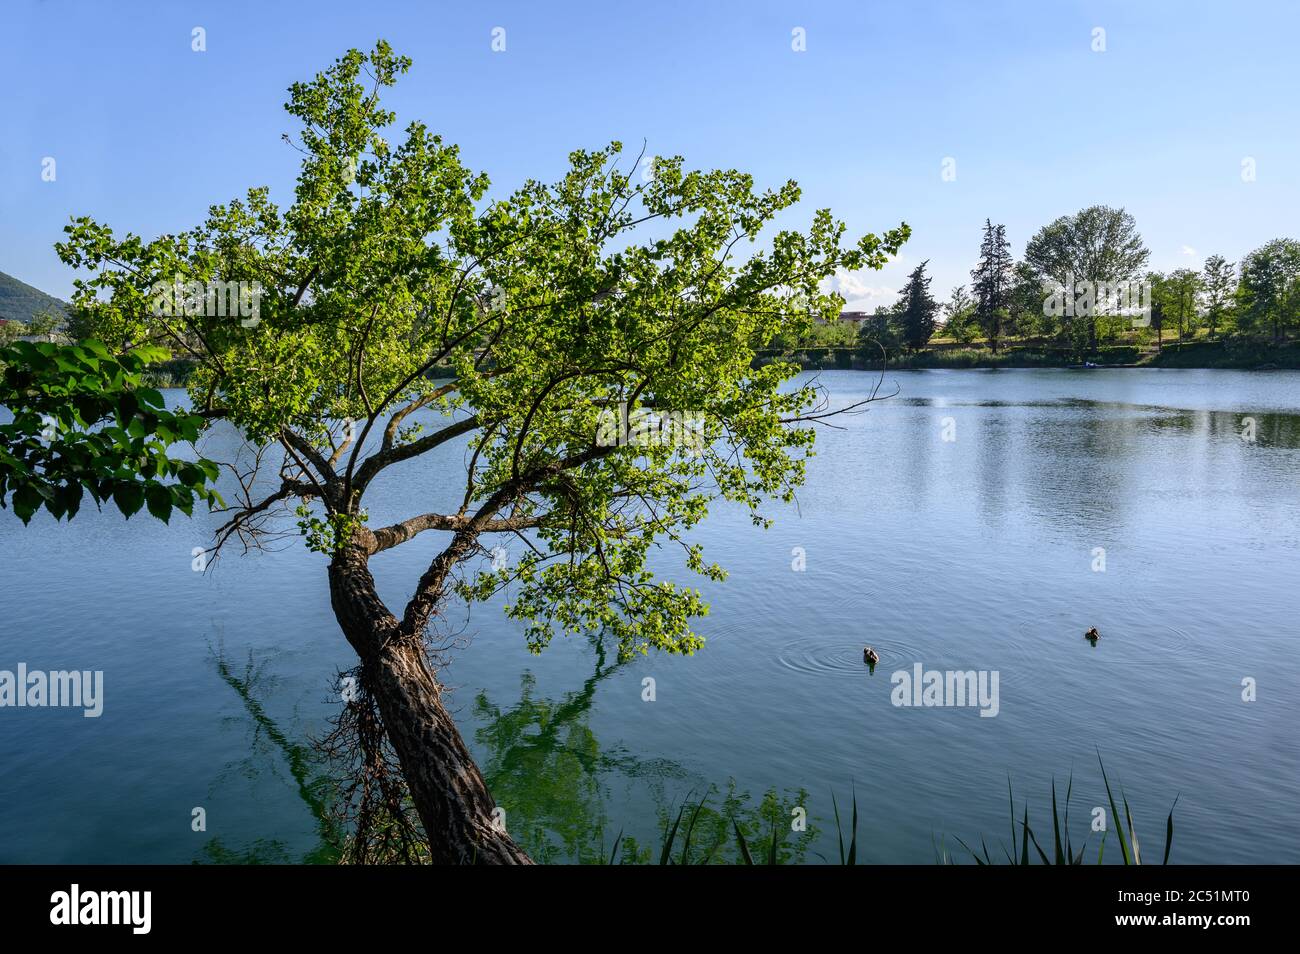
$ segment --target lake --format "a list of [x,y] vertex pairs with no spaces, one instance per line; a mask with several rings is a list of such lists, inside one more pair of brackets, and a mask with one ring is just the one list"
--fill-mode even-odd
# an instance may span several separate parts
[[[694,658],[643,657],[624,664],[590,640],[559,640],[537,657],[495,603],[451,615],[456,633],[444,679],[456,717],[516,835],[543,860],[594,860],[607,855],[620,830],[651,846],[664,814],[713,787],[758,799],[771,788],[785,816],[799,804],[815,827],[804,860],[837,860],[832,793],[843,811],[854,793],[860,810],[859,851],[867,861],[931,863],[942,850],[969,862],[956,840],[1008,841],[1007,780],[1038,832],[1050,835],[1050,786],[1073,775],[1072,826],[1094,860],[1101,835],[1088,832],[1094,807],[1107,805],[1097,755],[1128,796],[1147,860],[1160,860],[1166,817],[1176,796],[1175,863],[1300,862],[1300,651],[1300,374],[1127,369],[903,372],[887,374],[883,390],[898,394],[823,430],[796,506],[774,508],[775,528],[756,530],[742,513],[720,506],[697,534],[731,579],[703,587],[713,610],[698,626],[708,643]],[[0,708],[0,862],[163,862],[318,859],[321,838],[308,745],[337,707],[334,674],[354,664],[329,608],[323,559],[290,536],[276,553],[229,554],[205,574],[192,570],[192,548],[209,543],[215,517],[158,522],[89,510],[59,527],[44,512],[26,529],[7,511],[0,514],[0,668],[104,670],[104,707],[98,719],[74,709]],[[441,462],[401,464],[376,483],[369,501],[373,525],[432,509],[464,474],[461,453],[451,448]],[[894,705],[894,674],[924,670],[996,673],[996,716],[972,706]],[[397,607],[441,542],[431,533],[372,561],[384,598]],[[839,406],[866,395],[877,379],[867,372],[827,371],[819,376]],[[882,657],[872,673],[861,658],[868,644]],[[192,810],[202,807],[207,829],[192,831]],[[1094,647],[1082,634],[1094,625],[1103,636]],[[1120,858],[1112,833],[1105,857]]]

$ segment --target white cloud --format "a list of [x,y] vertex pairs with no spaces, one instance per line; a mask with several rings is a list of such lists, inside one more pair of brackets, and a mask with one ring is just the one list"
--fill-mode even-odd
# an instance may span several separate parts
[[879,275],[873,271],[853,272],[842,269],[824,283],[825,290],[837,292],[846,300],[846,310],[873,310],[876,306],[887,304],[893,300],[897,293],[895,289],[881,285],[873,285],[868,280],[868,275]]
[[1187,245],[1183,245],[1180,249],[1180,253],[1185,256],[1194,258],[1198,255],[1195,249]]

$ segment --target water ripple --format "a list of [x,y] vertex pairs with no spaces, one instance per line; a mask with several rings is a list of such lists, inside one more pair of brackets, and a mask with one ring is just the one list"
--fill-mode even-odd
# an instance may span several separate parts
[[909,665],[920,657],[920,652],[915,646],[897,641],[874,641],[869,643],[839,638],[807,637],[784,645],[775,658],[779,664],[787,670],[808,675],[848,675],[855,676],[869,674],[869,668],[863,660],[863,647],[870,644],[881,657],[877,668],[893,669],[901,665]]

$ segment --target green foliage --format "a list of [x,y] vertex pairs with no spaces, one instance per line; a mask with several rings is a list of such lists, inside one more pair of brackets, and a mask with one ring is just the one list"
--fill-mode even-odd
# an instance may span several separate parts
[[294,509],[298,518],[297,525],[310,551],[332,556],[351,541],[355,533],[366,525],[368,518],[367,511],[326,513],[323,517],[313,511],[309,503],[303,502]]
[[859,358],[867,368],[876,366],[888,355],[902,348],[902,338],[897,308],[880,306],[875,311],[871,317],[861,322],[858,330],[857,341]]
[[945,318],[941,331],[943,335],[961,344],[968,344],[973,341],[980,329],[975,319],[975,303],[967,293],[964,286],[956,286],[952,291],[950,299],[943,307]]
[[929,288],[932,278],[924,273],[927,262],[921,262],[910,274],[907,282],[901,292],[898,307],[898,318],[904,345],[913,351],[927,343],[937,327],[938,305],[930,293]]
[[1253,251],[1242,260],[1240,279],[1237,290],[1237,310],[1239,331],[1250,337],[1270,337],[1276,345],[1296,326],[1300,308],[1300,242],[1288,239],[1276,239]]
[[[1054,282],[1065,284],[1081,281],[1116,283],[1137,278],[1145,267],[1149,254],[1137,230],[1133,216],[1124,210],[1102,206],[1092,206],[1072,215],[1059,218],[1041,229],[1027,242],[1024,258],[1028,270],[1039,283]],[[1094,314],[1064,318],[1061,330],[1080,352],[1096,347],[1098,339],[1098,317]]]
[[1180,344],[1187,334],[1194,331],[1198,322],[1198,301],[1202,288],[1199,274],[1192,270],[1184,268],[1169,272],[1153,289],[1153,297],[1159,297],[1163,319],[1171,323],[1176,330]]
[[1228,325],[1232,317],[1232,308],[1236,290],[1235,266],[1220,255],[1211,255],[1206,258],[1201,275],[1201,283],[1205,320],[1212,338],[1224,327]]
[[195,415],[167,411],[161,393],[142,385],[141,378],[147,363],[167,357],[162,349],[144,348],[115,357],[101,342],[89,340],[76,345],[18,342],[0,350],[0,404],[12,411],[13,421],[0,425],[0,506],[10,506],[25,524],[43,507],[57,519],[75,516],[87,492],[98,505],[112,500],[126,518],[144,508],[153,516],[166,522],[174,509],[191,515],[195,500],[219,504],[220,498],[208,484],[218,477],[217,465],[207,460],[188,461],[168,456],[173,443],[196,440],[204,421]]
[[971,271],[975,318],[995,354],[1008,324],[1014,278],[1014,264],[1006,236],[1005,224],[994,226],[987,218],[978,265]]

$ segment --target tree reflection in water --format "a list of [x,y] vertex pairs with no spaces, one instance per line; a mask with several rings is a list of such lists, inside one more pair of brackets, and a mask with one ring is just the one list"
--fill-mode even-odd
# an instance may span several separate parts
[[[526,671],[520,675],[520,701],[503,710],[480,691],[474,702],[474,716],[479,725],[474,737],[484,776],[514,838],[540,863],[656,863],[664,859],[664,842],[669,841],[671,863],[735,863],[742,860],[734,829],[739,827],[754,858],[768,858],[773,840],[780,863],[801,863],[820,831],[810,818],[802,831],[792,830],[793,811],[808,804],[807,792],[767,790],[757,801],[730,780],[724,789],[697,776],[672,759],[643,759],[618,746],[602,747],[589,724],[597,687],[625,664],[609,661],[602,640],[592,637],[593,671],[578,689],[553,700],[537,696],[535,676]],[[215,836],[204,845],[200,860],[213,863],[334,863],[345,835],[336,828],[327,772],[314,746],[291,741],[267,713],[254,694],[260,668],[250,661],[241,675],[233,671],[219,650],[213,656],[219,675],[239,696],[252,723],[254,735],[250,757],[226,769],[251,778],[260,774],[259,764],[277,756],[287,764],[299,798],[314,820],[320,843],[298,858],[280,838],[257,838],[238,848]],[[624,786],[619,804],[640,812],[640,818],[611,817],[609,806],[617,786]]]

